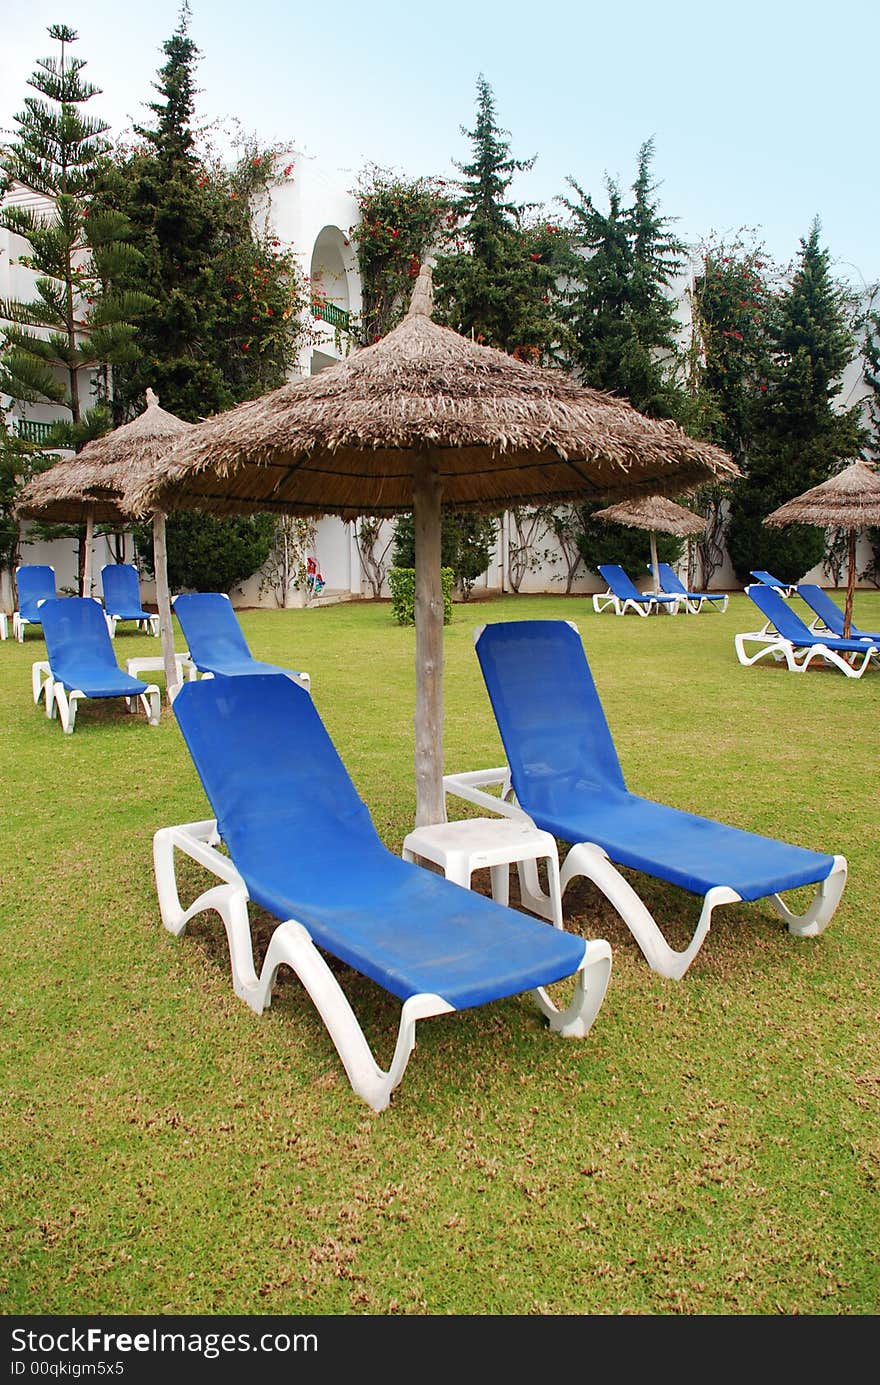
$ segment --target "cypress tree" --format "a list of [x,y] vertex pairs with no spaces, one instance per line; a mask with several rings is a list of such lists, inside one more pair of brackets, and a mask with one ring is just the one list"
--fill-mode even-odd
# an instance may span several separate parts
[[557,294],[553,229],[534,215],[535,207],[512,201],[509,189],[517,173],[531,170],[536,159],[520,160],[513,158],[507,133],[498,124],[493,91],[482,74],[477,81],[477,114],[474,130],[461,129],[472,144],[472,161],[455,165],[461,175],[458,198],[453,199],[457,250],[437,257],[434,276],[437,319],[479,342],[528,359],[539,359],[549,352],[559,333],[552,306]]
[[[870,392],[868,407],[873,433],[870,444],[876,457],[880,458],[880,312],[873,308],[866,315],[864,351],[864,380]],[[867,530],[872,556],[867,573],[880,586],[880,527],[872,526]],[[874,287],[872,301],[876,301],[877,286]]]
[[195,131],[196,67],[201,54],[188,32],[189,6],[184,2],[174,34],[161,45],[166,58],[154,84],[159,99],[147,104],[154,120],[135,129],[140,142],[107,173],[101,192],[101,205],[122,208],[136,227],[144,258],[137,280],[155,298],[155,306],[140,333],[141,357],[114,377],[114,412],[119,423],[139,412],[147,386],[154,388],[164,408],[194,422],[282,384],[296,354],[303,286],[292,256],[269,237],[256,234],[252,221],[253,199],[274,172],[274,157],[248,145],[233,170],[226,169],[217,158],[199,153]]
[[849,296],[831,274],[829,251],[820,245],[820,224],[817,217],[801,242],[798,262],[788,288],[778,298],[769,319],[768,381],[755,411],[754,430],[745,477],[734,486],[728,535],[728,551],[739,578],[746,581],[753,568],[769,569],[783,581],[795,582],[822,560],[827,540],[823,529],[795,524],[781,529],[764,525],[764,518],[779,505],[827,479],[839,464],[857,453],[864,439],[858,407],[839,408],[843,371],[856,352]]
[[566,326],[565,343],[568,362],[585,384],[622,395],[636,408],[650,416],[680,418],[686,407],[686,395],[674,379],[678,353],[676,303],[670,288],[683,263],[684,245],[670,230],[670,218],[661,215],[650,170],[655,148],[650,140],[641,145],[631,201],[625,205],[619,185],[609,177],[604,181],[609,210],[602,212],[591,197],[572,177],[567,180],[576,197],[559,199],[570,217],[571,246],[564,267],[567,282],[563,314]]

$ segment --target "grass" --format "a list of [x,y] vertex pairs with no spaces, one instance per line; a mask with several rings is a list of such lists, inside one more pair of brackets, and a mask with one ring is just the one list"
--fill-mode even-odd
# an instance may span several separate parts
[[[718,909],[705,946],[681,983],[651,972],[625,926],[585,882],[566,894],[567,926],[610,941],[615,961],[606,1002],[586,1040],[564,1042],[549,1033],[527,996],[420,1024],[416,1050],[390,1109],[377,1117],[353,1095],[324,1027],[294,978],[281,979],[271,1009],[258,1019],[232,993],[223,929],[216,914],[199,917],[178,940],[160,927],[150,847],[155,828],[207,816],[207,805],[170,711],[157,729],[111,705],[82,703],[72,737],[32,705],[29,668],[45,649],[37,631],[0,646],[2,736],[2,1121],[0,1125],[0,1293],[6,1314],[867,1315],[880,1310],[880,1102],[876,736],[880,678],[738,666],[733,633],[756,626],[754,607],[736,594],[726,615],[646,619],[594,615],[586,598],[518,597],[456,607],[445,637],[445,762],[450,771],[502,763],[500,745],[472,646],[471,627],[485,619],[560,618],[577,620],[630,787],[683,808],[849,858],[850,878],[838,913],[818,940],[791,938],[766,902]],[[310,671],[315,702],[384,840],[396,851],[413,822],[414,632],[393,625],[388,604],[369,602],[311,610],[241,612],[242,626],[255,656]],[[343,982],[381,1062],[389,1059],[399,1009],[383,991],[349,972]],[[666,886],[642,881],[644,897],[678,947],[691,935],[698,903]],[[864,628],[880,628],[880,593],[858,593],[856,617]],[[147,635],[118,634],[118,660],[158,648]],[[272,924],[254,917],[260,949]]]

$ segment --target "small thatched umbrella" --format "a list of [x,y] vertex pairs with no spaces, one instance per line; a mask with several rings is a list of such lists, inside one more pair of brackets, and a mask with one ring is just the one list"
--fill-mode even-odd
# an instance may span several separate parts
[[660,495],[652,495],[624,501],[594,513],[592,518],[650,531],[651,564],[654,580],[654,590],[660,592],[660,583],[656,539],[657,531],[679,537],[690,537],[703,533],[705,529],[705,520],[690,510]]
[[[133,512],[126,495],[133,483],[143,484],[173,443],[194,426],[161,408],[153,389],[147,388],[145,410],[133,420],[86,444],[78,454],[60,461],[31,480],[21,494],[16,509],[19,516],[67,522],[87,522],[85,594],[91,590],[90,553],[91,522],[132,523]],[[177,682],[168,578],[164,512],[153,507],[153,528],[155,573],[166,690],[171,696]]]
[[856,543],[858,532],[866,527],[880,524],[880,474],[863,459],[857,459],[824,482],[785,503],[766,517],[765,523],[772,526],[782,526],[795,523],[807,524],[827,529],[840,529],[848,534],[848,570],[844,617],[844,636],[849,637],[851,627],[856,570]]
[[525,364],[432,322],[431,270],[423,265],[406,319],[385,337],[317,375],[294,382],[197,425],[167,455],[148,483],[133,489],[129,500],[146,508],[184,505],[221,514],[265,511],[313,516],[332,513],[346,519],[414,513],[416,560],[416,747],[417,825],[444,821],[442,779],[442,593],[440,569],[441,508],[493,511],[513,505],[664,491],[680,493],[713,477],[738,475],[734,462],[718,448],[692,440],[674,424],[647,419],[621,399],[579,386],[563,373]]

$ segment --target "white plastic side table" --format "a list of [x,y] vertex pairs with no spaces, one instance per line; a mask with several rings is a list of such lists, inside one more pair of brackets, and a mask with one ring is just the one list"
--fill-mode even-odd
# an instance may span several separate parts
[[[164,659],[160,656],[130,658],[126,662],[126,672],[131,676],[137,678],[144,672],[164,672]],[[184,672],[189,682],[196,678],[197,671],[188,654],[189,653],[175,653],[175,660],[177,668],[179,682],[183,682]]]
[[551,921],[558,929],[563,927],[558,852],[554,837],[525,820],[506,817],[467,819],[416,828],[403,840],[402,857],[410,861],[419,858],[440,866],[447,878],[469,889],[473,872],[483,867],[490,870],[493,900],[506,906],[509,901],[509,869],[511,865],[542,860],[546,861]]

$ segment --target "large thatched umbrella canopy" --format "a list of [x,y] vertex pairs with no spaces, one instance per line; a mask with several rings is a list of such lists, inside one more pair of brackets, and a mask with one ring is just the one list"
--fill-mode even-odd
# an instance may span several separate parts
[[[130,524],[134,516],[126,495],[132,484],[142,485],[174,442],[194,426],[161,408],[153,389],[147,389],[145,410],[133,420],[86,444],[76,456],[62,459],[27,483],[15,509],[20,517],[60,522],[86,523],[86,571],[83,584],[84,594],[91,594],[90,555],[93,522]],[[164,513],[152,506],[156,583],[167,690],[171,691],[177,681],[167,575]]]
[[169,453],[148,483],[130,493],[131,503],[168,509],[185,504],[220,514],[265,511],[306,515],[335,514],[347,519],[414,512],[416,549],[416,771],[418,824],[442,821],[442,596],[440,572],[441,507],[490,511],[521,504],[687,490],[711,478],[738,474],[733,461],[718,448],[694,441],[672,423],[648,420],[621,399],[579,386],[562,373],[524,364],[497,350],[481,346],[431,321],[431,270],[423,266],[406,319],[381,340],[315,376],[298,380],[195,426]]
[[880,474],[864,460],[858,458],[824,482],[785,503],[766,517],[765,523],[772,526],[782,526],[794,523],[807,524],[827,529],[840,529],[848,534],[848,571],[844,618],[844,634],[848,637],[851,627],[856,569],[856,541],[859,530],[880,524]]
[[651,561],[655,592],[660,590],[656,536],[658,532],[686,538],[702,534],[705,530],[705,519],[662,495],[651,495],[627,500],[595,512],[591,518],[646,530],[650,532]]

